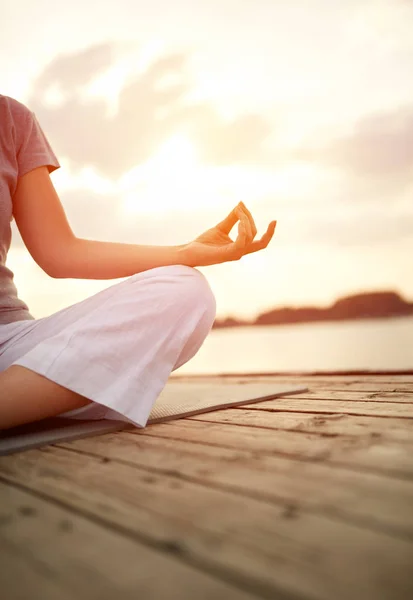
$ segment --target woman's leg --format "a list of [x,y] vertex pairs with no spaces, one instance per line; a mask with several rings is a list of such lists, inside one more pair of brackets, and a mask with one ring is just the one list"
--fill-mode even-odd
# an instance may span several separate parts
[[37,373],[18,365],[13,365],[0,374],[1,399],[0,404],[0,429],[7,429],[19,425],[40,420],[54,415],[90,404],[90,400],[63,387]]

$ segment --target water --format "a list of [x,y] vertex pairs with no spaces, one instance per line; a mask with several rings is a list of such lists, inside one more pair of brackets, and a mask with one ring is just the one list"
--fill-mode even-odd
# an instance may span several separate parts
[[361,320],[341,322],[325,322],[277,326],[243,327],[213,330],[198,353],[191,361],[174,372],[178,374],[196,374],[258,372],[301,371],[392,370],[413,369],[413,317],[397,317],[399,318]]

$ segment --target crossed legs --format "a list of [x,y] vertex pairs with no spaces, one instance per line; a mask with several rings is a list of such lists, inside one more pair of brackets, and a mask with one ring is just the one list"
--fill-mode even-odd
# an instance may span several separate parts
[[[137,275],[116,286],[116,291],[93,316],[87,314],[75,334],[71,333],[68,338],[71,345],[79,340],[79,350],[83,351],[88,339],[89,326],[91,335],[99,335],[98,351],[94,345],[90,370],[112,356],[115,361],[124,351],[124,369],[119,369],[119,387],[117,382],[115,365],[108,385],[123,389],[125,385],[131,386],[137,403],[145,394],[145,402],[153,404],[171,372],[192,358],[201,346],[210,330],[215,316],[215,299],[203,275],[194,268],[178,265],[158,269]],[[0,374],[0,430],[58,415],[82,407],[95,400],[93,391],[83,395],[59,382],[59,374],[49,378],[22,364],[12,364]],[[62,373],[77,366],[72,354],[67,354],[66,360],[64,350],[59,358],[63,366]],[[123,372],[127,370],[138,373],[136,381],[125,379]],[[141,390],[138,383],[145,379],[145,386]],[[82,372],[84,378],[88,379],[88,368]],[[148,310],[152,310],[158,318],[153,318]],[[133,346],[136,327],[136,347]],[[130,344],[128,348],[123,350],[124,343]],[[99,317],[103,323],[97,326]],[[110,319],[110,327],[104,319]],[[111,354],[106,354],[109,346]]]

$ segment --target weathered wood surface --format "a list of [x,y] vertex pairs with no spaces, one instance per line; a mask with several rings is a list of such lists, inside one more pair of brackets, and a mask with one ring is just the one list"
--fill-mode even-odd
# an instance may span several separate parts
[[[11,599],[25,597],[24,590],[42,590],[41,598],[164,598],[172,590],[178,590],[175,597],[187,600],[197,597],[345,600],[411,600],[413,591],[413,377],[405,376],[368,377],[268,377],[255,379],[309,386],[309,393],[213,412],[133,430],[86,439],[0,458],[0,583],[18,581]],[[225,385],[247,378],[218,378]]]
[[171,553],[162,553],[130,536],[101,525],[32,494],[0,482],[0,574],[2,598],[9,600],[20,599],[52,600],[80,598],[86,600],[112,600],[116,598],[135,600],[137,598],[170,600],[172,589],[178,598],[189,597],[240,600],[253,600],[256,596],[219,580],[211,574],[207,574],[176,560]]
[[[219,410],[205,414],[196,415],[185,420],[185,424],[194,420],[206,422],[228,423],[240,426],[255,427],[305,433],[317,433],[318,435],[336,437],[340,436],[370,438],[379,438],[384,441],[393,440],[399,442],[412,442],[413,428],[413,421],[409,419],[388,418],[377,418],[373,416],[361,416],[342,413],[320,414],[296,412],[282,412],[284,411],[258,413],[243,407],[243,409],[230,409],[223,411]],[[173,421],[167,425],[174,425]]]
[[259,500],[228,489],[218,489],[207,483],[197,483],[173,474],[158,473],[152,468],[140,469],[133,465],[56,447],[47,452],[29,451],[24,460],[22,455],[6,457],[9,464],[1,470],[10,481],[23,480],[27,488],[57,500],[69,508],[129,530],[140,538],[149,538],[163,551],[171,544],[183,561],[203,565],[206,570],[218,573],[224,571],[229,578],[236,578],[243,587],[251,580],[260,597],[276,597],[277,590],[287,589],[292,597],[347,598],[365,598],[369,585],[376,591],[385,579],[384,598],[404,598],[409,585],[413,546],[409,539],[366,525],[356,524],[303,509],[300,504]]
[[277,430],[278,422],[272,427],[265,415],[243,414],[240,418],[237,413],[226,416],[213,413],[206,415],[199,415],[178,423],[166,423],[154,432],[149,428],[142,434],[170,439],[175,445],[182,440],[200,444],[201,439],[205,444],[237,449],[248,449],[252,456],[276,454],[302,460],[311,460],[347,466],[359,471],[383,472],[388,475],[394,474],[396,477],[413,479],[413,422],[410,427],[396,429],[398,436],[408,443],[400,444],[391,438],[386,438],[387,433],[377,433],[373,424],[370,431],[355,436],[349,435],[348,430],[342,435],[326,435],[320,423],[321,433],[317,431],[315,421],[312,432],[296,430],[285,431]]
[[251,410],[282,411],[316,413],[323,413],[327,414],[336,413],[354,415],[365,415],[389,417],[413,418],[413,404],[407,403],[397,403],[389,401],[385,402],[372,402],[367,400],[360,402],[356,400],[335,400],[311,399],[301,396],[302,397],[279,398],[272,400],[261,401],[259,406],[250,406]]
[[299,396],[301,398],[320,400],[330,400],[368,402],[375,402],[382,403],[380,402],[402,403],[413,404],[413,393],[404,392],[402,388],[400,389],[387,390],[379,393],[377,392],[370,392],[355,390],[322,390],[302,392]]

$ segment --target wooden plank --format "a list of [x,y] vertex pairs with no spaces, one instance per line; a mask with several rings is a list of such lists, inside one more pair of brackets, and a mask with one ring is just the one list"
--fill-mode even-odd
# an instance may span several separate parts
[[332,381],[327,380],[315,382],[307,379],[302,383],[312,390],[325,390],[350,391],[372,393],[379,391],[388,392],[413,394],[413,383],[388,383],[377,380],[371,383],[359,382],[351,380],[346,382]]
[[92,522],[86,518],[38,497],[0,482],[0,587],[8,600],[27,598],[38,598],[44,600],[70,600],[74,598],[88,600],[111,600],[118,598],[134,600],[140,597],[147,599],[171,599],[171,589],[178,599],[191,600],[195,597],[207,600],[214,598],[238,600],[253,600],[261,597],[220,580],[213,575],[201,571],[176,559],[172,547],[169,552],[166,545],[157,550],[110,529]]
[[[321,436],[314,432],[284,431],[272,427],[273,421],[266,423],[266,414],[252,413],[258,417],[254,420],[247,415],[242,418],[232,414],[225,421],[220,421],[219,415],[214,415],[214,421],[208,422],[206,414],[204,419],[188,420],[166,423],[164,427],[148,427],[140,434],[166,439],[189,442],[197,444],[204,443],[218,447],[242,450],[247,448],[250,453],[260,453],[277,454],[299,459],[327,462],[352,468],[358,470],[367,470],[402,478],[413,479],[413,421],[410,425],[409,438],[410,443],[401,444],[397,441],[385,439],[373,432],[357,436]],[[222,410],[223,420],[225,415]]]
[[[73,600],[73,596],[70,590],[62,588],[59,582],[55,581],[50,571],[34,560],[31,561],[20,548],[16,548],[15,544],[0,537],[0,588],[2,591],[2,597],[8,600],[25,600],[29,598],[47,600]],[[0,532],[3,525],[4,524],[0,524]],[[80,600],[85,597],[79,596]]]
[[413,392],[399,391],[381,391],[369,392],[348,390],[350,391],[337,390],[317,389],[313,390],[309,389],[309,391],[299,393],[294,397],[299,398],[305,398],[319,400],[338,400],[356,402],[376,402],[381,403],[385,402],[413,404]]
[[[312,413],[253,411],[244,408],[243,410],[226,409],[193,416],[178,422],[184,424],[190,421],[197,421],[223,423],[230,423],[236,425],[254,426],[278,430],[294,431],[305,433],[315,433],[326,436],[360,436],[379,439],[383,441],[395,441],[401,443],[406,442],[410,444],[413,440],[413,420],[400,418],[377,418],[370,416],[362,416],[337,413],[329,414],[320,414]],[[171,421],[169,425],[174,425],[177,421]]]
[[169,381],[192,382],[219,382],[224,385],[227,384],[251,382],[264,383],[272,383],[276,382],[284,384],[301,384],[308,387],[313,390],[322,389],[340,390],[344,391],[348,390],[359,391],[374,392],[379,390],[388,391],[399,390],[411,393],[413,389],[413,377],[408,381],[403,378],[371,377],[367,378],[343,377],[332,377],[286,376],[235,375],[226,377],[215,375],[211,375],[195,377],[185,376],[180,377],[171,375]]
[[285,590],[285,598],[293,596],[323,600],[406,600],[413,592],[411,573],[413,562],[413,543],[385,533],[355,526],[342,520],[308,512],[299,505],[263,501],[164,474],[160,475],[119,461],[108,460],[58,448],[46,451],[32,450],[25,453],[0,459],[0,468],[4,478],[21,482],[29,489],[36,490],[65,504],[103,521],[127,528],[131,532],[156,540],[173,539],[180,552],[179,556],[238,581],[253,583],[263,596],[274,599],[279,590]]
[[[353,381],[353,380],[347,382],[333,381],[328,380],[315,382],[309,379],[302,380],[302,384],[306,386],[312,391],[324,391],[329,390],[333,391],[354,392],[376,393],[378,392],[406,394],[411,395],[413,392],[413,384],[407,383],[386,383],[379,380],[369,383]],[[268,382],[271,380],[264,380],[263,382]]]
[[[383,402],[381,403],[364,401],[320,400],[305,398],[301,397],[280,398],[263,401],[254,407],[254,404],[246,405],[250,410],[259,410],[271,412],[276,411],[324,413],[328,414],[335,413],[354,415],[385,417],[413,418],[413,405],[401,403]],[[234,407],[234,410],[241,410],[241,408]]]
[[[323,514],[340,515],[355,523],[362,522],[367,526],[393,532],[401,536],[408,535],[413,541],[413,482],[395,479],[391,480],[379,474],[368,472],[358,472],[344,467],[338,468],[328,462],[323,464],[263,453],[227,450],[223,454],[206,444],[193,444],[179,441],[153,438],[144,442],[137,451],[135,444],[140,435],[123,434],[109,443],[102,438],[94,440],[82,440],[63,446],[84,451],[94,455],[117,460],[132,465],[161,473],[179,472],[180,477],[184,476],[200,483],[219,485],[224,488],[264,500],[291,502]],[[320,453],[327,451],[323,448]],[[248,443],[246,438],[244,446]]]

